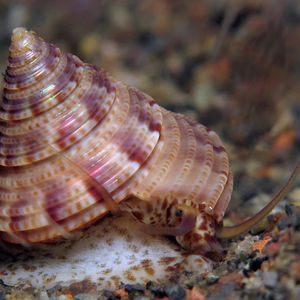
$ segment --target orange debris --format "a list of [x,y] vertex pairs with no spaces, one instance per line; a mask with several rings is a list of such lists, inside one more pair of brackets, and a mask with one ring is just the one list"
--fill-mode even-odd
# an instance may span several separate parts
[[267,178],[272,176],[272,169],[268,166],[263,166],[258,170],[257,174],[258,176],[263,178]]
[[273,255],[277,254],[277,251],[278,253],[280,246],[281,248],[281,244],[279,242],[276,242],[272,243],[268,249],[270,250],[268,252],[271,254],[269,255]]
[[205,296],[194,288],[192,290],[186,289],[186,300],[205,300]]
[[240,273],[236,272],[232,272],[219,279],[218,283],[222,284],[223,285],[233,282],[239,286],[241,286],[243,285],[242,280],[244,279],[244,275],[243,275]]
[[293,145],[295,141],[296,135],[296,133],[294,129],[287,129],[279,134],[275,140],[273,144],[271,152],[273,156],[277,157],[278,156],[284,152],[290,149]]
[[293,264],[292,267],[292,271],[291,271],[294,275],[296,279],[300,279],[300,265],[299,263],[297,264]]
[[271,260],[266,260],[268,261],[264,261],[261,266],[261,270],[262,272],[266,272],[266,271],[270,270],[271,266],[272,266],[273,260],[269,261]]
[[280,242],[286,242],[290,240],[290,235],[287,233],[283,234],[280,238]]
[[116,296],[124,297],[128,295],[128,292],[123,288],[119,289],[118,289],[114,292]]
[[253,243],[251,247],[252,252],[253,251],[257,250],[261,253],[262,253],[266,245],[272,238],[271,236],[265,236],[263,239]]
[[210,74],[213,79],[219,81],[223,81],[227,79],[230,71],[229,62],[228,58],[224,57],[225,58],[222,58],[218,61],[214,63],[210,66]]

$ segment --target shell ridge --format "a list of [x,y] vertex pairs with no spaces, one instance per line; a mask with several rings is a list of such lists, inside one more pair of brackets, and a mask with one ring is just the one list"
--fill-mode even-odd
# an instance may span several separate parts
[[[137,197],[143,199],[147,199],[161,196],[155,192],[160,185],[160,184],[167,175],[170,165],[175,159],[179,149],[179,140],[180,132],[178,128],[176,120],[173,115],[173,114],[163,109],[162,108],[163,118],[163,124],[161,136],[161,140],[163,141],[163,145],[156,157],[156,161],[154,162],[152,167],[145,184],[141,183],[137,190],[133,194]],[[153,195],[150,198],[149,195]],[[169,134],[166,133],[169,132]],[[154,150],[157,151],[157,149]]]
[[213,161],[212,170],[208,178],[207,183],[200,195],[200,199],[204,199],[205,206],[204,211],[210,215],[213,215],[215,206],[223,191],[225,186],[228,179],[229,171],[229,163],[227,155],[223,146],[220,140],[216,134],[212,131],[209,132],[209,137],[213,146]]
[[211,173],[213,162],[213,148],[210,140],[208,136],[206,128],[202,125],[200,126],[193,126],[194,132],[196,139],[197,144],[197,148],[195,160],[198,162],[193,164],[193,168],[191,171],[187,180],[194,180],[195,183],[193,189],[187,194],[187,199],[191,201],[195,201],[197,205],[202,207],[205,206],[205,199],[201,198],[199,195],[205,187],[208,179]]
[[231,169],[230,168],[228,178],[222,193],[216,204],[214,208],[214,213],[213,215],[214,217],[217,221],[219,223],[221,222],[223,218],[227,207],[230,201],[233,188],[233,177]]

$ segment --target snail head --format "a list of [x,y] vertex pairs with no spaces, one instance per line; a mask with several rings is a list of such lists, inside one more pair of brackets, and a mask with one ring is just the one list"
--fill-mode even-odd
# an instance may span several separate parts
[[170,205],[166,211],[166,224],[161,224],[157,222],[156,224],[145,224],[142,226],[142,230],[150,234],[155,234],[175,236],[178,243],[184,248],[193,253],[204,254],[211,252],[221,252],[222,248],[216,239],[215,230],[215,221],[213,217],[198,209],[183,204],[179,204],[175,202]]
[[184,248],[188,250],[193,253],[198,254],[219,253],[223,250],[221,246],[218,242],[216,238],[215,229],[215,219],[203,211],[202,210],[185,206],[180,206],[174,213],[178,215],[181,214],[181,223],[177,227],[187,228],[186,224],[189,219],[193,218],[193,225],[189,229],[184,232],[180,233],[176,234],[176,239],[179,244]]

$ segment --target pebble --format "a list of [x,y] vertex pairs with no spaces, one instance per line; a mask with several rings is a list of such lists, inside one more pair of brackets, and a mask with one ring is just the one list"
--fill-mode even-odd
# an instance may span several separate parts
[[104,297],[106,297],[108,299],[115,299],[115,295],[113,291],[105,290],[104,290],[101,295]]
[[242,255],[250,251],[251,247],[252,246],[254,242],[258,240],[258,237],[247,235],[242,242],[238,243],[238,244],[235,250],[237,254],[241,254]]
[[160,298],[164,297],[166,295],[163,285],[161,285],[155,282],[149,281],[146,285],[146,289],[147,289],[151,292],[156,296]]
[[212,82],[208,79],[200,81],[196,84],[192,92],[192,95],[193,103],[195,107],[198,111],[204,111],[213,105],[211,104],[216,102],[216,100],[217,96]]
[[256,271],[260,269],[261,265],[264,261],[268,260],[268,257],[266,256],[262,256],[264,257],[258,257],[252,260],[249,264],[249,270],[252,271]]
[[220,293],[222,296],[223,297],[230,296],[236,288],[236,283],[232,282],[231,282],[229,283],[228,283],[222,286],[221,289]]
[[273,288],[275,287],[278,280],[278,274],[276,272],[272,271],[268,271],[262,274],[262,280],[264,285],[268,288]]
[[183,64],[182,57],[176,53],[167,58],[166,63],[168,69],[171,74],[177,75],[181,73],[183,69]]
[[260,278],[256,276],[254,276],[247,278],[246,276],[243,280],[244,285],[245,284],[247,289],[252,290],[253,288],[253,290],[261,288],[262,284],[262,283]]
[[295,215],[294,222],[293,221],[293,226],[294,230],[299,231],[300,231],[300,210],[298,210]]
[[294,205],[300,207],[300,188],[296,188],[294,189],[289,193],[288,198],[292,201]]
[[236,299],[229,296],[232,295],[236,287],[236,284],[232,283],[228,283],[227,285],[221,286],[217,293],[215,293],[211,295],[206,299],[210,300],[214,300],[227,299]]
[[97,298],[97,296],[92,294],[88,294],[84,293],[85,294],[78,294],[74,296],[74,300],[93,300]]
[[121,285],[120,288],[124,288],[128,293],[137,292],[144,292],[144,287],[140,284],[124,284],[126,285]]
[[95,33],[91,33],[82,39],[81,40],[79,44],[79,50],[81,55],[85,58],[89,59],[90,57],[99,53],[101,48],[101,40],[99,34]]
[[47,293],[48,292],[42,291],[41,291],[39,295],[39,300],[49,300],[50,299]]
[[135,300],[151,300],[151,298],[143,296],[139,296],[135,297]]
[[283,217],[285,218],[281,218],[277,225],[277,228],[280,230],[282,230],[288,227],[291,227],[292,223],[292,219],[289,217]]
[[207,276],[206,279],[206,283],[209,285],[213,284],[218,281],[219,277],[213,274],[211,274]]
[[285,206],[285,211],[288,216],[292,216],[294,207],[295,206],[291,203],[287,203]]
[[184,289],[177,284],[175,283],[168,283],[165,288],[167,296],[171,299],[169,300],[181,300],[185,298],[186,293]]
[[67,296],[65,295],[61,295],[57,297],[56,300],[69,300],[71,299]]
[[115,26],[118,28],[123,30],[129,27],[130,26],[131,16],[130,18],[130,13],[124,6],[120,5],[115,5],[110,11],[110,19],[114,26]]
[[300,291],[300,286],[296,286],[292,291],[292,293],[294,297],[294,299],[299,299]]
[[[250,257],[250,256],[249,252],[240,252],[232,262],[236,267],[237,268],[241,268],[246,265],[247,261]],[[250,252],[250,249],[249,250]]]
[[7,298],[6,299],[7,292],[0,292],[0,300],[6,300]]

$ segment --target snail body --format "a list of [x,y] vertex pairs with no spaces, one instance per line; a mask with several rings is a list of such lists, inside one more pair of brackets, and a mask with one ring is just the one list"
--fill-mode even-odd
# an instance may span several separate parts
[[[144,229],[155,233],[175,235],[178,241],[184,248],[201,253],[221,250],[216,238],[216,229],[221,227],[223,217],[231,197],[233,181],[227,154],[217,134],[183,115],[170,112],[161,107],[147,94],[116,80],[105,71],[97,67],[84,63],[74,55],[64,53],[57,47],[44,41],[34,33],[18,27],[13,32],[4,84],[0,114],[0,239],[14,243],[29,244],[51,240],[61,237],[68,238],[71,232],[85,227],[111,212],[128,211],[145,225]],[[293,179],[299,171],[299,163]],[[222,228],[221,237],[226,230]]]

